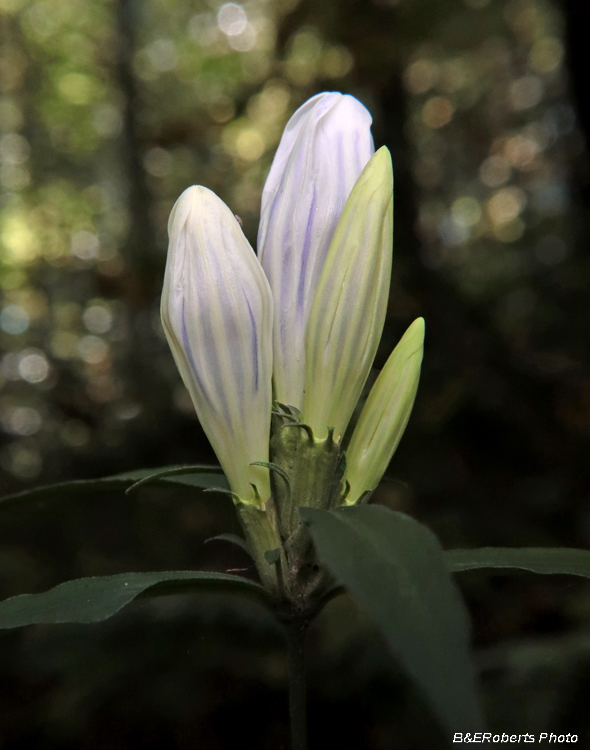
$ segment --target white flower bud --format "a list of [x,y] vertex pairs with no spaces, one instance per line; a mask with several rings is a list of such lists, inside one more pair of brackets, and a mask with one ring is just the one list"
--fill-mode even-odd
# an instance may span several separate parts
[[376,488],[388,466],[404,432],[412,410],[418,386],[422,361],[425,326],[423,318],[417,318],[408,329],[388,359],[372,388],[364,406],[347,450],[345,479],[351,485],[346,504],[354,504],[368,491]]
[[383,329],[390,283],[393,235],[393,173],[389,151],[384,146],[371,158],[353,187],[333,237],[316,292],[306,331],[306,364],[305,397],[301,421],[311,426],[316,438],[323,439],[333,427],[335,442],[341,441],[371,367]]
[[268,282],[255,254],[231,211],[212,191],[200,186],[193,186],[184,191],[173,208],[169,222],[169,246],[161,305],[163,326],[181,376],[191,396],[198,416],[234,492],[245,503],[266,502],[270,495],[268,468],[249,465],[256,461],[268,461],[271,404],[272,342],[272,298]]
[[273,336],[275,397],[280,402],[302,409],[305,374],[305,329],[316,289],[334,231],[352,187],[374,151],[370,128],[372,120],[370,114],[360,102],[352,96],[331,92],[317,95],[301,106],[289,120],[282,137],[263,191],[258,246],[259,256],[272,288],[275,315]]

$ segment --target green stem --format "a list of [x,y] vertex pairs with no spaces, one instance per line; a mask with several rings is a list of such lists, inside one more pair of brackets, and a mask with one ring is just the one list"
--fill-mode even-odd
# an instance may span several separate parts
[[291,733],[291,750],[307,750],[306,686],[305,663],[305,643],[307,623],[296,620],[286,624],[286,629],[288,649],[289,708]]

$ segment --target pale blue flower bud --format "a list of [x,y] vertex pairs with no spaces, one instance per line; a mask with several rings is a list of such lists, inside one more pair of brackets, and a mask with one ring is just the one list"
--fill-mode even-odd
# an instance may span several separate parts
[[301,106],[289,120],[282,137],[263,191],[258,246],[259,256],[272,288],[275,315],[273,337],[275,398],[280,402],[302,409],[305,377],[305,329],[316,289],[334,231],[352,187],[374,151],[370,128],[372,120],[370,114],[360,102],[352,96],[331,92],[317,95]]
[[384,324],[390,283],[393,235],[393,171],[389,152],[384,146],[371,158],[353,187],[333,237],[311,309],[306,334],[306,369],[305,394],[302,421],[311,426],[316,438],[323,439],[333,427],[333,440],[340,443],[366,380],[378,346]]
[[174,206],[169,221],[169,246],[161,305],[162,321],[167,338],[182,378],[190,394],[200,421],[227,477],[233,492],[245,503],[266,502],[270,495],[268,468],[249,465],[256,461],[268,462],[271,406],[272,348],[272,298],[268,282],[256,256],[230,209],[212,191],[200,186],[193,186],[184,191]]
[[346,466],[345,479],[350,486],[346,503],[355,504],[367,491],[375,489],[387,468],[404,432],[412,410],[418,386],[422,361],[425,326],[423,318],[417,318],[408,329],[388,359],[372,388],[359,418],[346,453]]

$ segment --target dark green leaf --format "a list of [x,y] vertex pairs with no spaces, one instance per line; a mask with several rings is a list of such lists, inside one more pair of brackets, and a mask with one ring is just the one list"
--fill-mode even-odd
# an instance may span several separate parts
[[321,560],[330,568],[337,578],[367,610],[382,629],[390,646],[429,701],[442,723],[452,731],[480,731],[484,724],[477,701],[475,677],[469,654],[469,623],[461,597],[447,569],[440,543],[429,529],[406,515],[380,506],[358,506],[331,511],[303,507],[300,511],[303,522],[308,523]]
[[280,557],[281,550],[278,548],[264,551],[264,555],[265,559],[269,565],[274,565],[279,561]]
[[475,549],[458,549],[446,551],[445,558],[449,569],[453,572],[458,572],[482,568],[495,569],[519,569],[541,574],[568,574],[590,578],[590,551],[572,548],[504,548],[487,547]]
[[[63,482],[36,487],[0,498],[0,509],[15,504],[63,499],[68,496],[79,494],[106,491],[117,489],[124,489],[140,480],[150,477],[160,471],[169,471],[181,469],[176,465],[158,470],[154,469],[143,469],[95,479]],[[178,475],[163,477],[158,482],[202,488],[208,488],[214,486],[228,486],[219,466],[204,467],[203,472],[198,474]]]
[[225,495],[231,497],[235,504],[239,504],[241,501],[238,495],[230,490],[222,486],[207,486],[204,490],[204,492],[217,493]]
[[209,490],[213,488],[222,488],[229,491],[229,485],[220,468],[217,472],[212,471],[214,467],[211,467],[211,471],[197,474],[180,475],[166,478],[159,480],[164,484],[168,483],[172,484],[181,485]]
[[252,558],[252,554],[248,545],[247,541],[245,539],[234,534],[227,533],[223,533],[210,538],[206,539],[204,543],[209,543],[215,541],[224,541],[238,546],[246,552]]
[[85,578],[67,581],[44,593],[19,595],[0,602],[0,628],[6,629],[41,623],[95,623],[109,618],[138,596],[145,593],[156,594],[183,593],[193,590],[216,589],[254,595],[262,601],[270,602],[270,595],[261,585],[239,576],[222,573],[193,571],[165,571],[150,573],[128,573],[109,576]]
[[199,478],[200,482],[197,486],[210,487],[209,483],[203,484],[202,478],[204,474],[211,472],[211,466],[199,464],[197,465],[191,465],[171,467],[167,467],[153,471],[146,476],[141,477],[125,490],[127,495],[144,485],[156,483],[159,480],[176,478],[180,476],[189,477],[195,476]]

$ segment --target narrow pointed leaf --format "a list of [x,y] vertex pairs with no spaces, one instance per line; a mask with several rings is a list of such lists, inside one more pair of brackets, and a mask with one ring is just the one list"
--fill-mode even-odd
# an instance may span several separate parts
[[206,539],[204,543],[207,544],[211,542],[218,541],[222,541],[233,544],[239,547],[244,551],[252,558],[252,554],[247,542],[244,538],[240,537],[237,535],[229,533],[223,533],[207,539]]
[[507,569],[528,571],[540,574],[564,574],[580,576],[590,578],[590,550],[570,548],[506,548],[487,547],[475,549],[458,549],[446,551],[445,558],[449,571],[456,572],[478,569]]
[[[69,496],[81,494],[121,489],[123,490],[138,481],[163,471],[170,471],[183,468],[178,466],[170,466],[159,469],[142,469],[95,479],[69,481],[34,487],[17,493],[0,497],[0,509],[22,503],[64,499]],[[165,477],[158,481],[166,483],[203,488],[214,486],[228,486],[219,466],[203,466],[203,472],[198,474],[182,474]]]
[[222,573],[194,571],[163,571],[165,572],[131,573],[78,579],[65,582],[43,593],[19,595],[0,602],[0,628],[5,629],[35,624],[84,623],[100,622],[114,615],[138,596],[146,594],[165,594],[207,590],[233,591],[253,595],[263,602],[270,602],[269,593],[259,584],[239,576]]
[[152,473],[139,479],[126,489],[126,494],[133,492],[143,485],[153,483],[161,479],[166,479],[179,476],[183,476],[200,475],[210,470],[210,466],[200,464],[198,465],[191,465],[160,469],[156,470]]
[[380,506],[357,506],[333,511],[305,508],[300,510],[301,519],[309,525],[320,558],[380,626],[391,648],[429,702],[442,724],[452,731],[480,731],[484,724],[478,705],[474,672],[469,655],[469,623],[461,597],[447,569],[443,552],[437,539],[429,529],[406,515]]
[[163,484],[183,485],[189,487],[193,487],[207,490],[213,487],[226,488],[230,486],[222,472],[220,471],[216,472],[205,472],[197,474],[185,474],[167,477],[160,480]]

